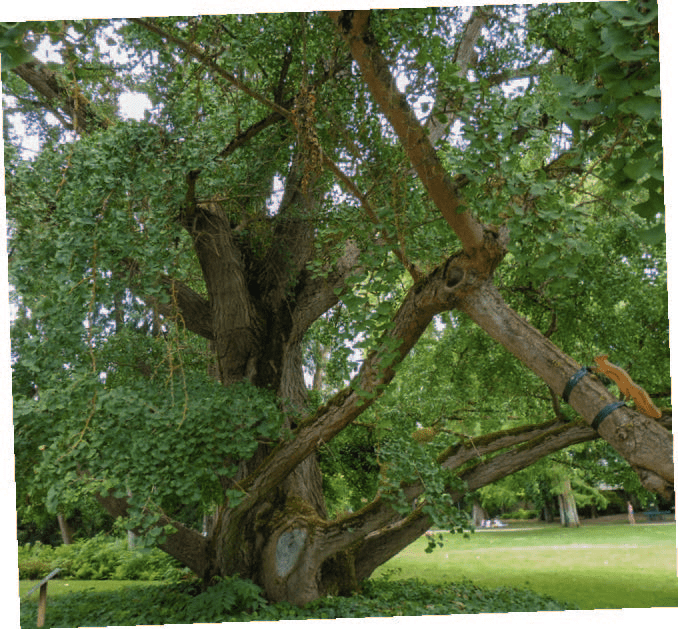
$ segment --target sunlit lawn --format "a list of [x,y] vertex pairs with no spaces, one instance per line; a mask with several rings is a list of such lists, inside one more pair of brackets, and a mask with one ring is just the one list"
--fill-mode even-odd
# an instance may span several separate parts
[[[54,597],[58,597],[62,595],[85,591],[95,591],[99,592],[114,591],[127,586],[135,586],[153,583],[151,582],[112,580],[84,580],[62,579],[57,578],[49,581],[48,588],[48,600]],[[19,582],[19,595],[21,599],[40,581],[36,580],[24,580]],[[39,594],[39,590],[37,590],[30,595],[28,602],[34,601],[37,605]]]
[[476,532],[468,540],[459,535],[444,535],[444,547],[431,554],[425,554],[426,541],[421,538],[380,568],[374,576],[395,572],[394,577],[418,577],[429,582],[447,582],[468,579],[481,586],[496,587],[500,586],[523,587],[575,604],[582,609],[637,607],[678,607],[678,579],[676,575],[676,528],[674,524],[654,524],[587,526],[571,529],[548,527],[528,531],[512,530],[495,530]]

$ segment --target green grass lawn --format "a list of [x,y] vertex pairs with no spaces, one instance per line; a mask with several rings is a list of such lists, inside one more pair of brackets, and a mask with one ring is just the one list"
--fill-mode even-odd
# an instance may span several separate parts
[[496,587],[500,586],[523,587],[575,604],[582,609],[668,607],[678,606],[678,579],[676,575],[676,528],[674,524],[616,524],[600,526],[587,525],[571,529],[553,526],[523,531],[511,529],[480,531],[466,539],[459,535],[444,535],[444,547],[431,554],[425,553],[426,541],[419,539],[377,570],[374,576],[394,573],[396,578],[416,577],[435,583],[469,580],[480,586]]
[[[525,530],[501,530],[479,531],[466,539],[459,535],[444,535],[444,547],[431,554],[425,554],[426,540],[418,540],[378,570],[373,577],[392,575],[393,579],[415,579],[436,584],[459,584],[463,589],[465,580],[483,588],[522,588],[572,604],[582,609],[678,607],[678,579],[676,575],[676,525],[672,524],[639,524],[633,527],[625,524],[585,525],[577,529],[564,529],[558,526],[547,526]],[[48,586],[48,615],[68,620],[65,625],[86,624],[128,624],[136,620],[139,609],[145,613],[144,622],[149,624],[171,621],[176,597],[163,584],[134,581],[83,581],[55,578]],[[33,622],[38,596],[37,590],[22,606],[26,622]],[[23,597],[37,581],[21,581],[19,596]],[[535,612],[541,603],[534,599]],[[142,586],[153,586],[145,591]]]
[[[105,592],[116,591],[124,587],[141,585],[154,583],[153,582],[135,581],[111,580],[84,580],[62,579],[51,579],[48,585],[48,605],[50,599],[78,592],[88,591]],[[19,595],[23,603],[23,597],[40,581],[36,580],[23,580],[19,582]],[[34,602],[37,606],[39,594],[39,590],[35,590],[27,600],[28,605]]]

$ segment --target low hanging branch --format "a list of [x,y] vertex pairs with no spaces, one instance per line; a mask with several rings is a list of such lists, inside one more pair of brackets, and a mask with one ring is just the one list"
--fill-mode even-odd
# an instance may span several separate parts
[[[671,434],[657,421],[623,406],[612,409],[611,405],[618,401],[597,378],[583,376],[572,390],[567,399],[568,404],[592,425],[603,409],[610,407],[611,412],[598,421],[595,427],[600,435],[631,464],[646,488],[668,496],[673,489],[674,470]],[[460,305],[460,310],[465,313],[487,333],[522,362],[556,392],[564,392],[569,380],[580,370],[581,366],[510,308],[505,302],[494,286],[488,283],[478,290],[466,297]]]

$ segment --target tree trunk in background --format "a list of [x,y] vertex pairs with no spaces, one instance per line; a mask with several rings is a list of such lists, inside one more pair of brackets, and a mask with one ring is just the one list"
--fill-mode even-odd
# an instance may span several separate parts
[[571,484],[569,479],[565,479],[563,482],[563,489],[562,493],[558,494],[558,500],[560,511],[560,516],[562,527],[579,527],[579,518],[575,501],[574,495],[571,488]]
[[553,522],[554,518],[553,514],[552,505],[548,503],[545,503],[543,509],[543,518],[545,522],[549,523]]
[[68,545],[72,544],[72,532],[70,528],[66,519],[62,513],[57,513],[57,518],[62,539],[63,545]]
[[481,507],[477,501],[473,501],[473,510],[472,515],[473,523],[475,527],[480,527],[483,521],[489,519],[487,511]]
[[318,344],[316,356],[316,362],[312,385],[312,389],[315,391],[321,392],[322,390],[327,358],[329,354],[329,347]]

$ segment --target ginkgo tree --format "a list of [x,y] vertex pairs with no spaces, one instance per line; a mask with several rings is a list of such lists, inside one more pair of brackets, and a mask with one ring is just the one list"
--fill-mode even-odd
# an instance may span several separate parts
[[[208,581],[234,573],[260,583],[269,599],[304,603],[326,593],[350,593],[381,564],[432,526],[458,529],[467,522],[456,506],[463,496],[574,443],[601,438],[626,459],[647,489],[667,495],[674,489],[670,412],[655,420],[617,402],[612,386],[584,369],[598,353],[623,363],[662,407],[667,406],[668,369],[657,3],[620,3],[462,8],[147,18],[5,25],[1,40],[6,117],[16,113],[43,140],[37,157],[26,159],[7,120],[5,143],[11,281],[17,313],[13,331],[17,465],[28,500],[43,500],[54,512],[88,492],[109,512]],[[358,509],[329,518],[319,457],[332,457],[334,443],[373,473],[360,492]],[[519,426],[478,419],[468,431],[454,429],[459,407],[483,403],[483,385],[504,372],[542,398],[499,408]],[[402,360],[441,348],[457,335],[457,364],[445,381],[423,372],[403,404],[377,405],[396,386]],[[153,105],[142,121],[124,119],[116,99],[128,91],[146,94]],[[464,363],[461,337],[473,328],[476,360]],[[40,62],[33,54],[49,40],[61,62]],[[444,337],[430,333],[432,319],[443,312]],[[631,301],[635,294],[645,296],[655,309]],[[629,329],[641,320],[648,322],[634,338]]]

